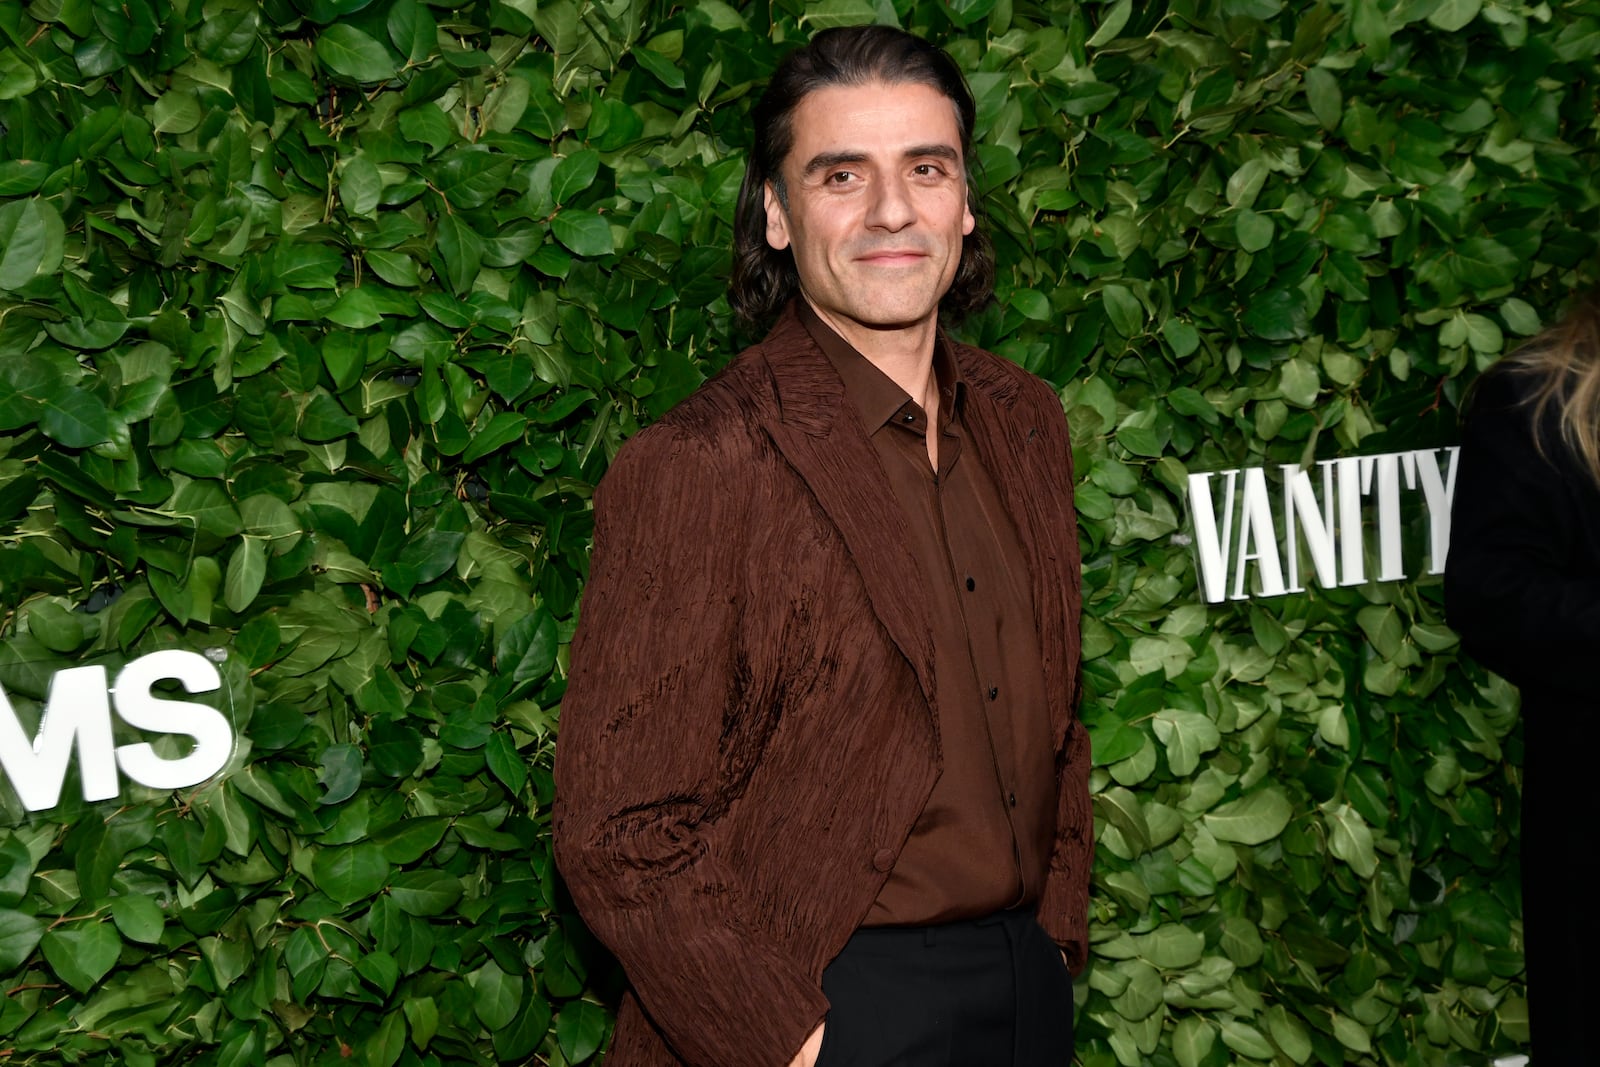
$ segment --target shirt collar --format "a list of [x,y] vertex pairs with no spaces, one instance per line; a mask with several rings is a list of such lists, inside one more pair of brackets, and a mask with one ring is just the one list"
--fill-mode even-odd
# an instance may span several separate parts
[[[891,421],[897,421],[906,404],[914,404],[920,412],[922,406],[828,325],[801,295],[794,298],[798,318],[842,379],[846,394],[870,434]],[[941,329],[936,336],[933,367],[942,398],[939,421],[942,426],[960,415],[966,387],[956,365],[948,343]]]

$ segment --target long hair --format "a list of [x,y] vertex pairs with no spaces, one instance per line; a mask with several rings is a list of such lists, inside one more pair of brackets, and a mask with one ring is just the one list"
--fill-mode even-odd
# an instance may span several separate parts
[[[1550,411],[1556,412],[1561,441],[1600,487],[1600,288],[1580,297],[1561,320],[1526,344],[1507,360],[1508,369],[1527,375],[1535,385],[1526,402],[1532,407],[1535,427],[1543,426]],[[1544,434],[1536,433],[1535,442],[1541,454],[1546,456]]]
[[[919,37],[888,26],[858,26],[825,29],[783,59],[753,111],[754,139],[736,207],[730,301],[737,315],[753,329],[762,329],[798,291],[799,279],[791,252],[768,246],[764,189],[769,180],[784,201],[781,166],[793,145],[793,112],[808,93],[831,86],[857,86],[874,82],[927,85],[949,98],[956,111],[963,160],[969,160],[976,105],[959,68],[947,53]],[[995,267],[992,247],[984,228],[968,166],[968,206],[977,224],[964,238],[956,274],[939,307],[955,319],[982,308],[992,293]]]

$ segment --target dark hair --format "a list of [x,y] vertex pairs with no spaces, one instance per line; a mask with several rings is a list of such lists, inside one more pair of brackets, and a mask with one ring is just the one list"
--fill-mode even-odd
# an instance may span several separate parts
[[767,243],[764,186],[770,180],[784,203],[781,167],[794,142],[793,113],[803,99],[814,90],[840,85],[855,86],[874,82],[927,85],[947,97],[955,107],[963,158],[969,161],[968,204],[977,225],[964,238],[957,272],[940,305],[943,312],[957,319],[982,307],[990,298],[994,280],[994,254],[983,225],[970,174],[971,141],[976,106],[959,68],[947,53],[921,38],[891,26],[835,27],[822,31],[783,59],[753,111],[754,138],[736,208],[730,302],[741,319],[756,330],[765,326],[798,291],[799,280],[791,251],[774,249]]

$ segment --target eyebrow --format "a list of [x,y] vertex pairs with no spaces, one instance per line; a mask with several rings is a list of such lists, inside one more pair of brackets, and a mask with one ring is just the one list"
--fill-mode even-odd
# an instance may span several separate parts
[[[840,165],[859,164],[868,161],[868,154],[862,151],[850,150],[846,151],[820,153],[809,160],[804,167],[802,173],[808,176],[818,171]],[[909,147],[902,154],[903,159],[934,157],[955,163],[960,163],[960,154],[949,144],[936,143]]]

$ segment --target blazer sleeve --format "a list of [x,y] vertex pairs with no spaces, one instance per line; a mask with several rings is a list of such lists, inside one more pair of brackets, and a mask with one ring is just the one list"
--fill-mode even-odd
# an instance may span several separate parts
[[595,544],[578,627],[571,649],[572,672],[561,710],[553,824],[555,856],[583,918],[620,961],[649,1018],[685,1062],[706,1067],[783,1067],[826,1014],[827,1002],[813,976],[745,921],[740,880],[717,846],[716,824],[736,797],[740,766],[757,755],[735,749],[733,726],[740,696],[737,626],[740,584],[742,485],[751,475],[730,460],[728,446],[658,423],[625,446],[595,494]]
[[1047,385],[1042,388],[1043,422],[1050,428],[1050,468],[1041,483],[1056,486],[1061,502],[1060,530],[1056,531],[1064,574],[1057,593],[1065,599],[1062,609],[1069,624],[1062,653],[1069,659],[1071,691],[1057,697],[1067,702],[1068,725],[1056,751],[1057,802],[1056,835],[1038,910],[1040,924],[1063,951],[1070,969],[1077,975],[1086,967],[1088,952],[1087,914],[1093,855],[1093,813],[1088,787],[1090,748],[1088,733],[1076,717],[1081,696],[1081,564],[1073,496],[1074,479],[1069,430],[1058,398]]
[[[1514,372],[1491,372],[1481,381],[1465,428],[1452,507],[1451,538],[1444,583],[1448,620],[1474,658],[1518,685],[1588,692],[1593,686],[1593,658],[1600,645],[1600,578],[1596,544],[1586,544],[1582,519],[1584,499],[1593,507],[1597,494],[1584,472],[1565,460],[1565,447],[1550,427],[1535,428],[1531,409],[1523,403]],[[1535,444],[1536,432],[1545,433],[1545,454]]]

